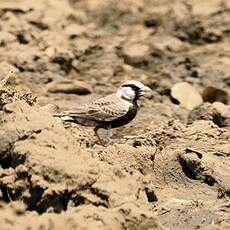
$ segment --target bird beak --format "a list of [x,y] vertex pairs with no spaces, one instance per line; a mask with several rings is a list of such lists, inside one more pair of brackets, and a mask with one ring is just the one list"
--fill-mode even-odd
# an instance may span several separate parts
[[141,96],[149,94],[152,90],[148,87],[144,85],[143,85],[140,90],[140,94]]

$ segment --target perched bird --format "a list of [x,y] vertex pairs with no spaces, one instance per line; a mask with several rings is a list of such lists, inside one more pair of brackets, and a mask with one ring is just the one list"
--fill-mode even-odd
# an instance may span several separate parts
[[103,128],[108,130],[109,137],[113,136],[112,135],[112,128],[116,128],[128,124],[135,117],[138,109],[137,100],[142,96],[149,93],[151,89],[140,82],[135,80],[129,80],[122,84],[118,89],[116,93],[107,96],[96,100],[88,104],[84,104],[73,109],[74,110],[64,111],[53,116],[60,117],[62,120],[76,123],[85,126],[89,126],[93,127],[96,135],[102,145],[102,141],[97,132],[99,128]]

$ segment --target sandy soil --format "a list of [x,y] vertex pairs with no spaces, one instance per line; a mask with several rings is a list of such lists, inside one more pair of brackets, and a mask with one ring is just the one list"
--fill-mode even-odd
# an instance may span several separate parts
[[[143,0],[136,1],[96,0],[9,0],[0,2],[0,116],[0,225],[2,230],[11,229],[107,229],[139,229],[203,229],[207,230],[230,229],[230,115],[229,96],[211,99],[203,94],[205,102],[192,110],[187,109],[170,97],[170,90],[175,83],[183,81],[190,83],[201,95],[208,86],[216,87],[229,94],[230,78],[230,0],[193,0],[189,1]],[[153,89],[153,93],[140,102],[140,110],[136,120],[124,127],[114,130],[114,137],[105,147],[98,145],[91,129],[72,124],[65,124],[52,116],[53,111],[68,109],[115,91],[121,82],[128,79],[138,79]]]

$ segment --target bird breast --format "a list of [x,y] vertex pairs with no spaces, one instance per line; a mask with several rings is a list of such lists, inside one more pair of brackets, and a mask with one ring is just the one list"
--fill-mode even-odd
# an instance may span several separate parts
[[125,106],[128,106],[128,111],[123,116],[119,117],[115,120],[110,123],[110,124],[112,128],[116,128],[127,124],[134,119],[137,113],[137,106],[129,102],[125,104],[127,105]]

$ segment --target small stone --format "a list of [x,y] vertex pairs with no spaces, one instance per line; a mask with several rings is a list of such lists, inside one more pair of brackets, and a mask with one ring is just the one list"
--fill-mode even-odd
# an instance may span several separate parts
[[229,117],[230,119],[230,105],[226,105],[220,102],[214,102],[213,105],[214,108],[225,117]]
[[49,113],[54,114],[58,112],[58,108],[59,108],[57,105],[53,104],[48,104],[39,108],[41,109],[39,110],[45,111]]
[[53,58],[54,57],[56,52],[56,48],[52,46],[48,47],[45,51],[45,53],[49,58]]
[[219,114],[220,112],[223,122],[222,126],[229,127],[230,127],[230,105],[226,105],[220,102],[215,102],[212,104],[214,108],[218,111]]
[[23,202],[17,201],[12,201],[10,205],[14,211],[15,214],[19,215],[23,215],[26,211],[26,206]]
[[173,85],[173,86],[171,89],[171,94],[172,98],[176,99],[179,103],[188,109],[191,110],[200,105],[203,103],[203,100],[200,94],[199,93],[193,86],[186,82],[181,82]]
[[74,80],[62,80],[64,81],[53,82],[47,85],[48,89],[47,87],[48,92],[53,93],[59,93],[74,94],[83,95],[91,93],[91,89],[85,82]]
[[139,44],[138,43],[134,44],[131,44],[127,46],[125,46],[123,52],[125,60],[126,58],[126,63],[137,63],[142,61],[146,59],[146,58],[149,54],[149,46],[143,44]]
[[29,4],[28,5],[26,4],[22,4],[19,2],[15,2],[13,5],[11,2],[5,1],[6,2],[2,2],[0,8],[1,12],[2,11],[17,12],[26,13],[32,10],[32,6],[31,8]]
[[226,113],[229,109],[227,105],[225,108],[223,108],[224,104],[220,103],[223,105],[219,105],[215,103],[215,107],[213,104],[207,103],[205,103],[193,109],[190,113],[188,117],[188,124],[192,124],[194,121],[201,120],[208,120],[212,121],[217,125],[220,127],[225,127],[229,125],[230,121],[230,115]]
[[224,90],[211,86],[207,87],[206,87],[203,92],[202,95],[204,101],[212,103],[216,101],[223,102],[221,103],[227,104],[228,102],[229,97],[228,93]]
[[160,24],[160,22],[158,18],[157,19],[157,15],[156,17],[148,17],[146,20],[145,18],[144,25],[148,28],[158,27]]

